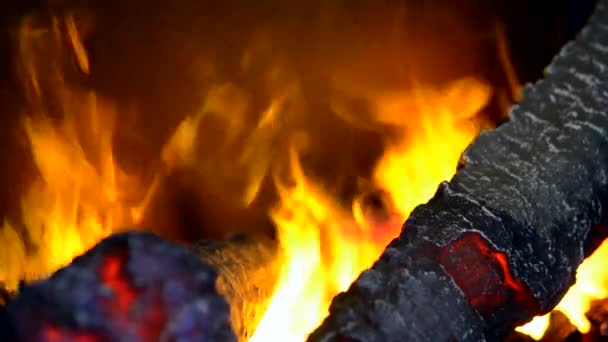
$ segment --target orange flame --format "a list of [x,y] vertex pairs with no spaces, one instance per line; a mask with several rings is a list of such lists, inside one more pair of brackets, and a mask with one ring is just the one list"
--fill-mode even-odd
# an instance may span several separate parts
[[[32,112],[22,121],[38,176],[21,200],[22,225],[5,220],[4,225],[0,230],[0,243],[3,247],[0,253],[0,282],[9,288],[15,288],[20,280],[31,281],[42,277],[66,264],[112,232],[112,228],[133,223],[123,193],[119,192],[120,184],[129,182],[126,176],[114,163],[112,147],[114,109],[102,101],[92,92],[79,89],[68,85],[63,73],[61,44],[71,44],[75,50],[77,61],[82,72],[88,72],[88,61],[80,43],[72,18],[68,16],[65,22],[53,21],[50,29],[36,29],[31,17],[25,21],[19,32],[19,45],[21,56],[23,82]],[[56,106],[50,107],[47,101],[53,101]],[[62,34],[62,28],[67,29],[68,35]],[[59,112],[51,112],[48,108],[56,108]],[[69,41],[63,40],[66,35]]]

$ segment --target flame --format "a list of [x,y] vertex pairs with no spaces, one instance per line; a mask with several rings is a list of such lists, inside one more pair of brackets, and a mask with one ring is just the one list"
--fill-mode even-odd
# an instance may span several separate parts
[[[576,282],[568,291],[554,310],[557,310],[565,314],[573,325],[583,334],[589,332],[590,328],[590,324],[585,315],[589,309],[592,301],[602,299],[608,297],[608,268],[605,267],[605,262],[608,257],[608,240],[602,243],[599,248],[578,267],[576,274]],[[548,327],[549,321],[549,313],[547,315],[536,317],[530,322],[516,329],[518,331],[539,340],[543,337],[544,333]]]
[[[493,89],[483,81],[473,77],[463,78],[442,86],[414,82],[407,90],[379,92],[367,89],[349,89],[369,102],[374,123],[390,126],[393,133],[373,172],[373,188],[380,188],[388,197],[381,215],[369,211],[359,197],[347,204],[304,170],[296,140],[288,154],[288,177],[282,177],[277,166],[281,161],[277,135],[284,130],[293,107],[300,107],[298,82],[279,64],[273,67],[269,88],[280,89],[255,123],[253,130],[247,131],[242,119],[251,109],[249,95],[234,84],[224,83],[211,86],[200,111],[182,121],[164,147],[161,157],[167,172],[179,168],[195,168],[201,165],[196,147],[200,128],[207,114],[219,116],[226,124],[226,135],[214,154],[205,156],[204,166],[226,165],[243,171],[236,178],[226,174],[218,182],[243,184],[239,202],[248,207],[259,193],[265,176],[273,171],[279,200],[269,213],[276,227],[281,252],[275,262],[280,271],[271,299],[259,307],[261,319],[246,323],[253,334],[247,337],[251,342],[280,340],[301,341],[327,316],[330,302],[335,295],[346,290],[361,272],[373,264],[390,240],[399,234],[403,221],[415,207],[430,199],[441,181],[449,180],[455,172],[461,153],[477,134],[490,124],[479,114],[489,101]],[[113,131],[117,110],[94,92],[77,87],[65,79],[65,45],[80,74],[87,75],[91,67],[74,20],[69,14],[63,22],[54,18],[50,29],[36,29],[32,21],[26,20],[19,33],[21,65],[27,98],[32,110],[22,124],[39,175],[22,198],[22,225],[6,219],[0,231],[0,282],[14,289],[20,280],[38,279],[61,267],[121,226],[133,225],[141,220],[164,174],[157,174],[144,196],[137,196],[136,182],[117,166],[113,152]],[[606,283],[600,263],[608,248],[606,243],[578,271],[579,281],[558,306],[583,331],[589,327],[584,315],[591,299],[607,297],[605,287],[589,288],[590,284]],[[519,329],[543,332],[548,322],[544,316]],[[242,65],[246,69],[256,54],[248,54]],[[245,147],[234,148],[238,141],[247,141]],[[368,124],[358,117],[352,122]]]
[[37,172],[37,176],[21,199],[21,222],[15,223],[6,218],[0,232],[0,243],[3,247],[0,253],[0,283],[13,290],[21,280],[28,281],[39,279],[60,268],[110,234],[114,227],[135,223],[129,214],[129,205],[121,189],[128,189],[131,180],[115,163],[112,150],[113,122],[116,115],[115,109],[92,92],[69,85],[65,78],[61,45],[66,43],[73,47],[80,71],[88,74],[88,60],[81,43],[72,16],[67,16],[64,22],[53,19],[50,29],[37,29],[32,18],[26,19],[19,31],[19,42],[21,69],[30,111],[23,121],[23,127]]
[[482,127],[481,122],[472,118],[486,105],[490,95],[490,88],[482,81],[467,77],[441,88],[419,85],[413,93],[384,94],[374,100],[375,118],[380,122],[390,123],[400,129],[400,140],[389,146],[378,163],[375,173],[376,182],[394,199],[394,214],[388,219],[378,221],[362,219],[361,208],[355,203],[351,210],[340,206],[335,196],[304,174],[296,153],[292,150],[291,156],[292,186],[288,186],[280,179],[276,181],[280,196],[280,202],[271,214],[276,225],[282,254],[280,258],[281,271],[278,283],[265,313],[250,341],[265,341],[278,340],[301,341],[327,316],[331,299],[341,291],[345,291],[361,272],[372,265],[386,246],[400,231],[403,220],[414,207],[427,201],[434,193],[439,182],[450,179],[455,172],[460,155]]
[[[338,206],[332,197],[305,176],[295,153],[292,151],[291,166],[295,185],[290,187],[277,181],[281,202],[270,214],[276,224],[282,253],[280,260],[281,270],[280,279],[266,311],[250,341],[287,340],[303,340],[312,329],[317,326],[326,315],[329,302],[334,295],[346,289],[362,269],[368,268],[382,250],[384,245],[375,243],[371,231],[360,230],[347,209]],[[396,234],[401,226],[395,225],[392,234]]]
[[[441,89],[420,85],[416,86],[412,95],[401,95],[385,96],[378,102],[377,114],[383,121],[397,123],[402,131],[401,138],[397,143],[390,146],[377,166],[375,174],[376,181],[385,189],[390,192],[398,209],[403,217],[407,217],[416,206],[425,202],[435,193],[438,183],[449,179],[453,176],[461,154],[484,125],[484,121],[472,119],[487,103],[492,92],[488,85],[474,78],[465,78],[456,81]],[[413,116],[402,114],[415,112]]]

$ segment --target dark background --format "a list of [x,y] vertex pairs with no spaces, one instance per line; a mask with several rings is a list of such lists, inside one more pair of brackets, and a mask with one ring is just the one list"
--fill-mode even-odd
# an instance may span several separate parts
[[[274,51],[285,58],[302,80],[312,116],[306,119],[308,128],[317,135],[315,141],[326,152],[311,159],[309,166],[333,185],[342,182],[339,174],[368,174],[383,145],[377,132],[362,132],[343,127],[327,114],[326,70],[352,75],[352,82],[390,89],[412,75],[430,82],[441,82],[470,74],[482,75],[498,88],[507,86],[496,53],[495,22],[503,23],[512,60],[521,83],[541,78],[543,69],[560,47],[583,26],[593,7],[592,0],[483,1],[479,0],[333,1],[330,6],[322,1],[257,1],[133,0],[53,1],[51,7],[78,6],[90,9],[95,17],[95,30],[84,40],[92,62],[91,83],[96,90],[120,103],[139,108],[137,117],[120,117],[115,143],[117,159],[127,170],[148,176],[157,165],[160,148],[181,120],[200,106],[200,98],[211,81],[198,72],[204,62],[212,63],[216,71],[213,81],[225,79],[235,80],[254,93],[262,106],[269,95],[260,90],[260,76],[273,61],[273,55],[260,62],[259,73],[242,74],[237,71],[243,49],[260,27],[270,31]],[[14,74],[14,64],[10,32],[26,14],[45,8],[50,4],[35,1],[5,0],[0,5],[0,187],[0,215],[15,216],[19,211],[19,197],[35,173],[19,128],[19,112],[23,102]],[[156,206],[172,213],[153,218],[148,224],[168,237],[189,241],[204,236],[221,236],[253,226],[267,226],[266,207],[273,195],[263,196],[256,204],[260,210],[240,210],[230,203],[230,189],[218,179],[201,180],[195,187],[185,186],[179,177]],[[213,148],[213,137],[210,133],[208,145]]]

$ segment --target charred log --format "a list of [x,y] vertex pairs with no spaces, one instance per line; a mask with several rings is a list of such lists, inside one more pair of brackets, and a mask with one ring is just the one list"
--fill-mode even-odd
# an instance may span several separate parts
[[0,315],[1,341],[63,341],[67,340],[96,341],[137,341],[158,340],[232,341],[236,340],[230,324],[229,307],[225,301],[216,291],[216,271],[200,262],[197,257],[184,248],[147,233],[125,233],[105,239],[95,247],[49,278],[25,287]]
[[522,101],[510,111],[510,121],[493,131],[481,133],[464,154],[464,165],[450,182],[441,185],[433,199],[415,210],[407,221],[400,236],[392,242],[372,268],[362,274],[349,290],[334,299],[328,317],[310,337],[309,341],[403,341],[490,340],[503,339],[513,327],[553,308],[573,283],[576,269],[593,244],[586,243],[591,227],[601,221],[608,203],[608,52],[608,0],[599,1],[594,17],[577,39],[565,46],[548,68],[545,79],[524,89]]

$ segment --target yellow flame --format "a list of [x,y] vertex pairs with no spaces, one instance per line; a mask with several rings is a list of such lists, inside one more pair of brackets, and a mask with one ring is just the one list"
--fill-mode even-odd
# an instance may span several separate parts
[[305,176],[294,151],[290,162],[295,185],[291,187],[277,182],[281,200],[279,205],[272,211],[271,215],[276,224],[282,253],[279,260],[281,271],[278,284],[266,312],[250,341],[291,340],[303,340],[312,329],[317,326],[326,315],[329,302],[334,295],[346,289],[361,271],[370,266],[383,248],[382,244],[376,244],[370,233],[359,229],[349,212],[336,204],[334,199]]
[[[582,333],[587,333],[590,329],[590,324],[585,315],[589,309],[592,301],[602,299],[608,297],[608,269],[606,266],[606,261],[608,257],[608,241],[605,241],[596,251],[579,266],[576,273],[576,282],[569,290],[560,302],[555,309],[565,314],[573,325]],[[532,321],[516,329],[518,331],[528,335],[537,340],[541,339],[548,326],[549,314],[543,316],[537,317]]]
[[391,194],[396,205],[403,217],[407,217],[416,206],[425,202],[436,192],[438,182],[450,179],[455,172],[458,161],[462,153],[483,126],[483,121],[471,119],[487,104],[491,94],[489,86],[478,80],[471,78],[465,78],[454,82],[441,89],[420,85],[414,88],[414,94],[385,96],[378,102],[378,117],[385,121],[399,124],[402,129],[401,140],[390,146],[377,166],[375,176],[378,183]]
[[545,332],[549,325],[549,314],[546,315],[534,317],[531,321],[527,323],[523,326],[517,327],[515,330],[531,337],[536,340],[540,340],[543,336]]
[[[114,108],[98,98],[95,93],[69,86],[62,72],[61,43],[66,37],[74,47],[80,68],[88,73],[88,60],[81,44],[72,18],[68,15],[65,24],[54,18],[50,29],[34,29],[31,18],[26,19],[19,32],[23,82],[30,105],[30,111],[23,121],[23,127],[38,175],[22,197],[20,225],[6,220],[0,230],[0,266],[0,282],[12,289],[22,280],[29,281],[41,278],[70,262],[74,258],[111,233],[114,227],[133,223],[120,185],[129,179],[115,164],[112,148]],[[62,24],[68,32],[61,31]]]
[[[102,130],[96,142],[99,154],[87,153],[74,135],[75,123],[66,115],[62,125],[58,126],[45,116],[38,115],[25,119],[24,126],[30,145],[33,158],[40,176],[30,187],[22,199],[22,215],[23,227],[30,244],[34,246],[27,252],[24,243],[15,232],[15,226],[6,221],[2,238],[3,252],[0,256],[0,263],[4,265],[20,265],[19,269],[0,269],[0,281],[13,288],[20,279],[28,281],[39,278],[70,262],[73,257],[81,254],[101,239],[111,233],[111,228],[125,222],[123,203],[119,202],[119,194],[116,181],[116,170],[111,151],[110,134]],[[28,255],[17,262],[4,262],[13,255]],[[92,157],[100,157],[98,164],[90,161]],[[90,97],[90,104],[94,107],[95,97]],[[98,113],[91,110],[87,107],[87,113]],[[112,115],[108,111],[104,115]]]

